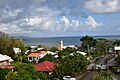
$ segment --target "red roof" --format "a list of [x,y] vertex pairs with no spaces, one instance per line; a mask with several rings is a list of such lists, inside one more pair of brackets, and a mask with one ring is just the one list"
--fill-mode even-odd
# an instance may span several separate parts
[[40,55],[45,53],[45,51],[42,51],[38,52],[32,53],[27,56],[30,56],[35,57],[40,56]]
[[6,68],[11,69],[15,68],[15,66],[9,65],[5,66],[1,65],[0,68]]
[[45,61],[41,63],[35,65],[35,68],[37,71],[41,71],[50,72],[54,69],[55,63],[53,62],[47,61]]

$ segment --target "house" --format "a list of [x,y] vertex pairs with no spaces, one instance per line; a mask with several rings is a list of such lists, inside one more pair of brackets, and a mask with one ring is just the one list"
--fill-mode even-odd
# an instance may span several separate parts
[[115,46],[114,49],[116,52],[116,53],[120,55],[120,46]]
[[47,51],[47,54],[51,54],[53,57],[58,58],[59,57],[57,53],[55,52]]
[[87,53],[79,51],[76,52],[79,53],[84,56],[87,54]]
[[78,48],[74,45],[65,45],[67,46],[63,46],[63,50],[64,49],[68,47],[77,49]]
[[51,74],[52,70],[53,71],[55,64],[54,62],[46,61],[43,62],[35,65],[35,69],[39,72],[43,72],[49,74]]
[[10,56],[0,54],[0,68],[13,68],[15,67],[11,65],[11,61],[12,62],[14,61],[10,58],[12,57],[8,57]]
[[42,51],[38,52],[30,53],[28,56],[28,60],[34,62],[38,63],[36,62],[38,62],[40,58],[42,58],[47,54],[46,51]]
[[22,51],[18,48],[15,48],[14,46],[13,50],[15,54],[20,54],[21,52]]

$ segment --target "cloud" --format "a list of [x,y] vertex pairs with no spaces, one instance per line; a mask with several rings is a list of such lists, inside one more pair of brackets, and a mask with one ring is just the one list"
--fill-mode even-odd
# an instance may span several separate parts
[[[103,13],[117,12],[120,11],[119,8],[120,1],[118,0],[78,0],[72,1],[74,0],[0,0],[0,31],[3,31],[12,34],[17,34],[15,35],[24,34],[34,34],[39,33],[45,35],[49,34],[50,35],[51,33],[55,35],[59,34],[68,33],[79,33],[93,31],[93,32],[96,31],[101,30],[104,23],[102,21],[101,23],[99,22],[103,20],[101,19],[100,21],[98,15],[99,14],[95,14],[95,15],[96,16],[98,17],[94,19],[94,15],[94,14],[91,14],[92,13],[87,10],[89,10],[96,13]],[[113,28],[112,24],[111,22],[111,28],[112,26]],[[118,22],[119,24],[119,20],[117,20]],[[109,26],[108,28],[105,28],[108,30]],[[105,19],[105,20],[109,21],[106,19]],[[97,18],[98,20],[96,20]],[[111,21],[111,19],[109,20]],[[118,29],[119,31],[119,28]]]
[[61,30],[63,28],[65,32],[70,31],[83,31],[88,30],[95,31],[100,27],[104,24],[96,22],[94,18],[90,16],[88,16],[88,19],[87,17],[85,21],[71,19],[71,20],[64,16],[63,16],[59,22],[58,26],[59,24],[61,26]]
[[102,24],[96,22],[93,17],[89,16],[88,17],[86,23],[86,25],[90,26],[89,30],[90,28],[90,30],[93,29],[94,30],[98,27],[102,25]]
[[120,0],[89,0],[85,2],[84,7],[89,10],[96,13],[107,13],[116,12],[120,12]]

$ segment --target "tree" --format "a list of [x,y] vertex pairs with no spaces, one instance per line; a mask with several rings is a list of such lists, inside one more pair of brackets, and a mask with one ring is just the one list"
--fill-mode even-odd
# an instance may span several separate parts
[[48,46],[46,45],[38,45],[38,48],[43,48],[44,50],[48,50]]
[[97,39],[97,42],[95,46],[94,53],[97,54],[98,54],[98,56],[107,54],[107,52],[108,54],[110,49],[113,49],[114,45],[113,47],[113,41],[112,40],[102,39],[104,38],[101,38]]
[[65,56],[65,58],[63,58],[59,61],[62,61],[60,62],[55,66],[55,71],[54,69],[53,74],[60,78],[61,78],[66,75],[75,76],[78,74],[80,74],[85,71],[86,67],[88,64],[88,62],[86,58],[82,55],[78,53],[75,53],[72,55]]
[[43,80],[50,80],[49,74],[48,76],[46,73],[40,72],[39,75],[40,79]]
[[54,47],[52,47],[51,46],[50,51],[54,52],[58,51],[58,48]]
[[53,55],[49,54],[46,55],[38,61],[41,62],[42,62],[47,60],[53,62],[57,61],[56,60],[56,59]]
[[115,59],[115,60],[117,63],[118,68],[120,68],[120,55],[118,55]]
[[103,76],[105,80],[112,80],[113,78],[113,74],[109,72],[102,71],[101,75],[99,76]]
[[17,62],[16,64],[15,62],[15,69],[10,71],[8,74],[7,80],[34,80],[38,79],[38,73],[35,69],[33,65],[34,64],[26,63]]
[[95,80],[113,80],[113,76],[114,77],[112,73],[105,71],[101,71],[98,77],[97,75],[96,77],[92,79]]
[[114,44],[113,42],[114,46],[120,46],[120,40],[114,40]]
[[13,58],[14,58],[14,57],[13,53],[14,55],[13,48],[13,47],[17,47],[21,49],[22,51],[23,52],[25,48],[24,47],[24,43],[23,39],[14,39],[14,38],[9,36],[8,34],[0,33],[0,54],[2,54],[10,56]]
[[0,39],[0,54],[8,55],[12,57],[13,57],[13,47],[11,45],[11,40],[12,42],[11,38],[12,37],[10,37],[6,34],[1,34]]
[[83,43],[81,44],[85,49],[85,51],[86,49],[88,54],[90,52],[91,54],[91,48],[95,46],[96,42],[96,39],[92,38],[94,37],[89,36],[85,36],[83,37],[79,40]]
[[12,42],[12,46],[17,48],[21,48],[20,49],[22,52],[23,54],[25,50],[24,40],[20,38],[21,39],[13,39]]
[[104,78],[100,76],[97,76],[92,79],[94,80],[104,80]]
[[23,54],[18,54],[14,56],[14,60],[17,62],[30,63],[28,60],[28,58],[25,54],[21,55]]
[[8,74],[9,70],[10,69],[4,69],[0,68],[0,80],[6,80],[6,75]]

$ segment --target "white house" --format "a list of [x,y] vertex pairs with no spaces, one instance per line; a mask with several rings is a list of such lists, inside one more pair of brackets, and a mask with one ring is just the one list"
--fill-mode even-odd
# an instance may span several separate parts
[[68,47],[77,49],[78,48],[74,45],[65,45],[67,46],[63,46],[63,50],[64,49]]
[[14,46],[13,50],[15,53],[16,54],[20,54],[21,52],[22,51],[18,48],[15,48]]
[[8,57],[10,56],[0,54],[0,66],[1,66],[5,65],[3,66],[11,65],[11,62],[15,60],[11,59],[11,57]]
[[114,49],[116,52],[116,53],[120,55],[120,46],[115,46]]
[[59,57],[57,53],[49,51],[47,51],[47,54],[50,54],[56,58],[58,58]]
[[85,56],[87,53],[79,51],[76,52],[79,53]]
[[38,52],[30,53],[28,56],[28,60],[34,62],[38,63],[36,62],[38,62],[40,58],[42,58],[47,54],[46,51],[42,51]]

